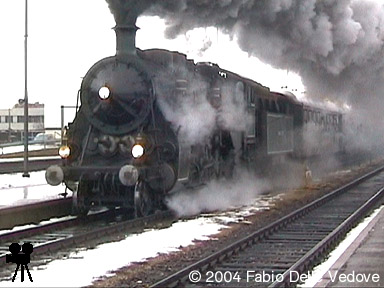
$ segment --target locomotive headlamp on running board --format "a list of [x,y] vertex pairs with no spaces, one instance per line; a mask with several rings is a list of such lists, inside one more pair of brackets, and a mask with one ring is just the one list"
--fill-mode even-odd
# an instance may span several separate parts
[[136,159],[137,159],[144,155],[144,147],[140,144],[135,144],[132,148],[132,156]]
[[69,146],[65,145],[59,148],[59,154],[62,159],[66,159],[70,156],[71,152],[71,150]]
[[143,156],[146,150],[148,150],[148,146],[150,145],[148,139],[140,133],[135,137],[135,143],[132,148],[131,152],[133,157],[136,159],[137,159]]

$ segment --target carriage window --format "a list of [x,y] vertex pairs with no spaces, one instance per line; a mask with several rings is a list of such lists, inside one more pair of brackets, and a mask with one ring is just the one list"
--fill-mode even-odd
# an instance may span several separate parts
[[252,107],[255,107],[256,105],[256,95],[255,91],[251,90],[251,96],[250,103]]
[[247,137],[255,137],[256,135],[256,128],[254,124],[253,125],[255,116],[254,113],[252,116],[253,120],[249,126],[248,124],[246,129]]
[[249,87],[248,91],[247,96],[247,100],[248,106],[253,107],[257,106],[256,105],[256,97],[255,93],[256,94],[254,90],[253,89]]
[[321,119],[320,121],[322,126],[324,126],[325,122],[324,116],[322,114]]
[[236,89],[235,87],[236,91],[236,96],[235,98],[239,99],[243,99],[240,101],[244,101],[245,100],[244,95],[244,84],[240,81],[236,83]]

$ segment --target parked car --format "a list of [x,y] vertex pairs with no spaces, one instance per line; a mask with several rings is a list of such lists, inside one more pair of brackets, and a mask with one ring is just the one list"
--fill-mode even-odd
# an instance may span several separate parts
[[36,135],[33,140],[33,143],[50,143],[55,142],[55,139],[53,135],[51,134],[40,133]]

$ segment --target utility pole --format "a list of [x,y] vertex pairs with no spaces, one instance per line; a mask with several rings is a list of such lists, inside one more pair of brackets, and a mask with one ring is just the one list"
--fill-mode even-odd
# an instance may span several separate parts
[[8,142],[11,142],[11,110],[9,107],[8,112],[8,122],[7,120],[8,124]]
[[28,85],[27,78],[27,65],[28,61],[27,61],[28,35],[28,0],[25,0],[25,34],[24,39],[25,71],[25,85],[24,106],[24,172],[22,176],[25,177],[30,177],[30,175],[28,171],[28,105],[28,94],[27,83]]

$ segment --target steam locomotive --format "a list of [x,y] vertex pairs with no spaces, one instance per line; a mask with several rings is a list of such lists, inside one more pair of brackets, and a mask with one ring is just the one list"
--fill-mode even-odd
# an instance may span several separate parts
[[342,116],[340,112],[310,106],[297,100],[293,94],[271,92],[269,88],[210,63],[194,63],[181,53],[158,49],[142,51],[134,46],[136,26],[116,25],[115,29],[117,36],[117,52],[115,56],[104,58],[92,66],[83,79],[79,95],[81,102],[74,120],[67,128],[63,145],[58,151],[64,163],[47,168],[46,179],[50,185],[58,185],[64,182],[67,188],[73,191],[73,205],[76,213],[85,214],[94,206],[120,207],[131,210],[138,216],[151,214],[157,209],[163,209],[165,197],[183,187],[194,187],[217,177],[231,177],[235,165],[245,165],[256,171],[263,171],[275,161],[283,157],[302,159],[321,153],[320,149],[332,153],[342,149]]

